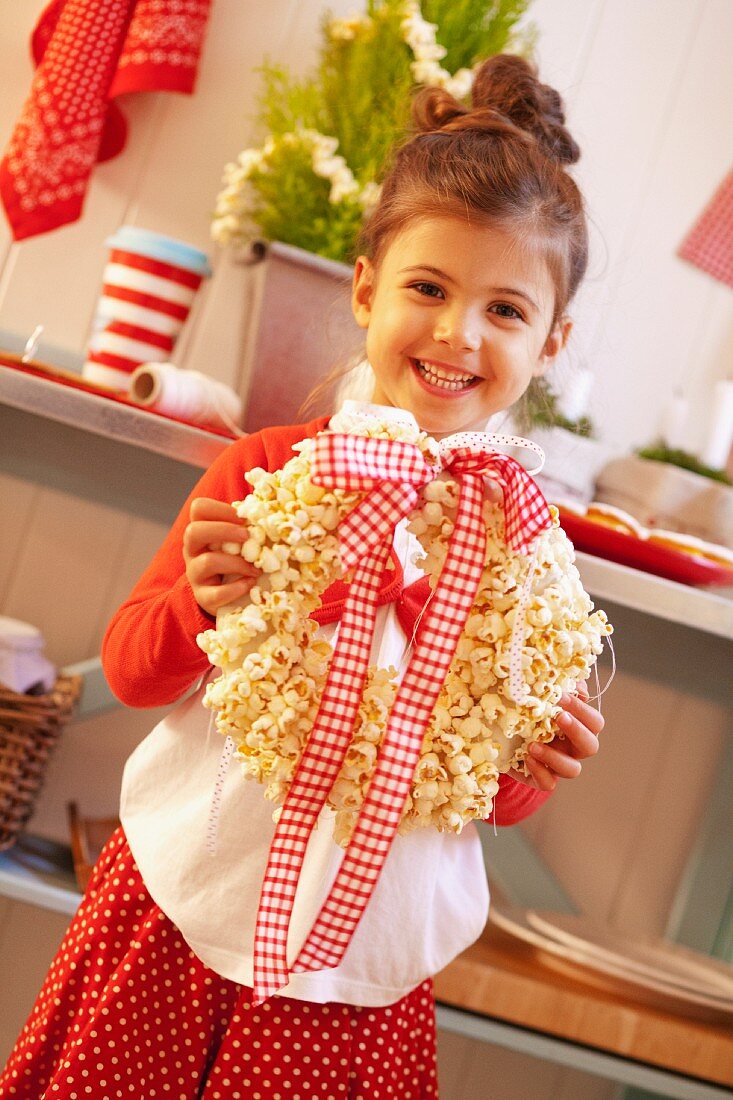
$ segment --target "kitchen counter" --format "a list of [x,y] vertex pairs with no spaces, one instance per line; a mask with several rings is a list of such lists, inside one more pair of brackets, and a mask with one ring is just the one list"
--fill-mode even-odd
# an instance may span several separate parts
[[695,1019],[631,999],[613,980],[550,956],[489,924],[482,937],[435,978],[435,995],[445,1010],[439,1010],[439,1023],[451,1027],[451,1010],[460,1010],[464,1033],[471,1032],[465,1018],[498,1026],[493,1038],[489,1028],[472,1032],[478,1037],[512,1046],[510,1030],[516,1031],[517,1048],[623,1082],[653,1089],[671,1097],[707,1098],[728,1095],[733,1083],[733,1030],[729,1023]]

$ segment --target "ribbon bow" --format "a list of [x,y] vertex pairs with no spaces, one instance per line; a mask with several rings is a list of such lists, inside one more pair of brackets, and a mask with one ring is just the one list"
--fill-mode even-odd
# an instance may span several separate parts
[[[338,966],[372,893],[398,827],[430,717],[476,595],[485,560],[485,534],[482,512],[485,476],[497,481],[504,491],[505,533],[511,547],[527,553],[538,533],[551,525],[547,503],[529,474],[518,461],[490,449],[496,443],[526,446],[542,455],[537,445],[515,437],[462,433],[440,442],[438,462],[430,465],[417,446],[404,442],[325,432],[315,439],[311,478],[316,484],[368,494],[339,526],[343,568],[355,569],[320,707],[278,821],[263,882],[255,932],[253,1004],[258,1005],[287,985],[289,974]],[[421,627],[420,636],[392,707],[375,769],[350,842],[335,881],[295,961],[289,969],[286,953],[289,922],[308,840],[339,771],[351,738],[368,666],[380,582],[396,524],[414,509],[420,488],[433,480],[442,469],[459,477],[462,491],[445,563]]]

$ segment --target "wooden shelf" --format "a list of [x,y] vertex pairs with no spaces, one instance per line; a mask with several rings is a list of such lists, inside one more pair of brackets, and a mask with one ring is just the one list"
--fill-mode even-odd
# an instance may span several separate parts
[[[214,433],[166,419],[148,411],[127,406],[99,396],[28,375],[0,365],[0,403],[110,439],[160,454],[195,467],[206,468],[225,448],[230,441]],[[733,639],[733,599],[730,594],[698,589],[673,582],[583,553],[577,553],[577,561],[585,586],[597,598],[610,600],[666,621],[678,623],[724,638]]]
[[12,848],[0,853],[0,895],[21,902],[42,908],[71,915],[77,910],[81,897],[74,874],[70,848],[45,839],[23,834]]
[[165,418],[142,408],[133,407],[108,398],[30,375],[0,364],[0,402],[8,406],[85,431],[163,455],[195,467],[207,468],[231,441],[221,435]]
[[666,621],[677,623],[726,639],[733,639],[733,599],[729,590],[702,589],[664,579],[648,573],[611,562],[586,553],[576,552],[576,561],[585,587],[593,595]]
[[[578,976],[559,970],[545,954],[489,925],[482,938],[435,978],[435,996],[443,1004],[480,1019],[502,1025],[493,1039],[487,1034],[482,1037],[512,1045],[502,1027],[522,1029],[522,1049],[528,1050],[526,1032],[534,1033],[539,1041],[533,1053],[627,1083],[655,1087],[667,1097],[723,1097],[733,1085],[733,1035],[729,1023],[706,1022],[633,1001],[589,975],[586,981],[580,968],[572,968]],[[560,1046],[572,1048],[574,1054],[563,1059],[556,1054]]]

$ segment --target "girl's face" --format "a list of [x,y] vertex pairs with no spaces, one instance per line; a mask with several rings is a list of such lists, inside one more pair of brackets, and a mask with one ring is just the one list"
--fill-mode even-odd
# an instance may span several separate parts
[[352,303],[357,323],[367,330],[367,354],[377,379],[373,402],[412,411],[421,428],[437,438],[463,430],[482,430],[491,415],[508,408],[524,393],[531,379],[547,369],[566,342],[570,329],[569,320],[553,326],[554,288],[545,263],[512,246],[511,236],[497,229],[449,215],[411,222],[392,239],[377,269],[365,256],[356,262]]

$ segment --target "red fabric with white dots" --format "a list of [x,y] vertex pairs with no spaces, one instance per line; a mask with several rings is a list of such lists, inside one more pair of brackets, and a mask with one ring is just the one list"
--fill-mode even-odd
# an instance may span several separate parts
[[343,1100],[437,1100],[434,1002],[429,979],[394,1005],[376,1008],[275,998],[253,1010],[251,990],[220,977],[201,963],[147,893],[121,829],[114,834],[100,858],[84,898],[61,945],[35,1005],[0,1080],[0,1100],[142,1100]]

